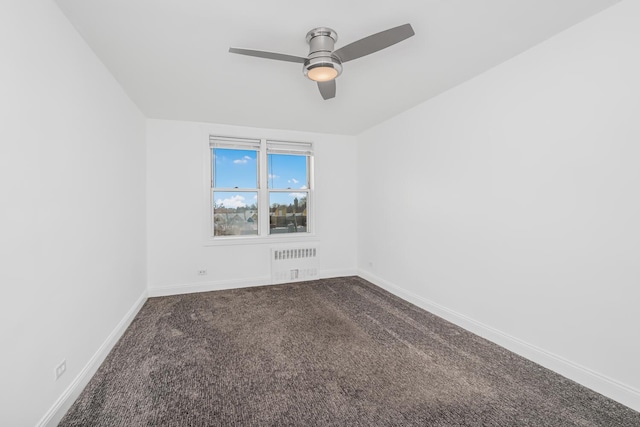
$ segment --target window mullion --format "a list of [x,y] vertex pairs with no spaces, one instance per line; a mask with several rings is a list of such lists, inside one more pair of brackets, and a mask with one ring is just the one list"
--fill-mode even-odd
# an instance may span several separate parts
[[268,184],[267,148],[267,143],[266,139],[261,139],[261,148],[259,154],[260,158],[259,165],[259,178],[258,187],[259,209],[259,232],[260,236],[267,236],[269,233],[269,207]]

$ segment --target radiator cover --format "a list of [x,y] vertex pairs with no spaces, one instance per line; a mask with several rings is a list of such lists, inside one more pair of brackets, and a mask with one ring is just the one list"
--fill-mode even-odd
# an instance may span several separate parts
[[319,252],[317,245],[298,245],[294,246],[283,246],[275,248],[271,248],[271,278],[273,284],[313,280],[318,278]]

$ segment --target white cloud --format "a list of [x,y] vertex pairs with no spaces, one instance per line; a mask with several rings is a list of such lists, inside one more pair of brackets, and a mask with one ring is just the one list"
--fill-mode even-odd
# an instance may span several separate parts
[[289,196],[293,197],[297,197],[300,201],[300,199],[307,196],[307,194],[305,193],[289,193]]
[[299,188],[305,190],[308,188],[306,185],[305,185],[304,185]]
[[218,199],[216,202],[217,205],[220,205],[226,208],[234,208],[243,207],[247,206],[247,204],[244,197],[240,195],[235,195],[235,196],[225,199]]
[[269,174],[268,177],[270,179],[276,179],[280,178],[280,176],[273,174]]
[[294,178],[290,179],[292,180],[288,180],[288,183],[291,183],[296,184],[300,182]]
[[248,156],[245,156],[241,159],[237,159],[232,162],[235,164],[245,164],[250,160],[252,160],[252,158]]

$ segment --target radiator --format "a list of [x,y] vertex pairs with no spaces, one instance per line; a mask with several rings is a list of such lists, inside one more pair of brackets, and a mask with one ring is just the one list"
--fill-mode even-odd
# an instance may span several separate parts
[[283,283],[310,280],[318,279],[318,266],[319,254],[317,246],[306,246],[271,248],[271,273],[272,283]]

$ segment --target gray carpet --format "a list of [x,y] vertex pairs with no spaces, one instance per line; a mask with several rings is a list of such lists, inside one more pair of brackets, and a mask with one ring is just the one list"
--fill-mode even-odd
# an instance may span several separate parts
[[108,357],[64,418],[59,426],[481,426],[640,426],[640,414],[422,310],[355,276],[302,283],[173,296],[149,299]]

